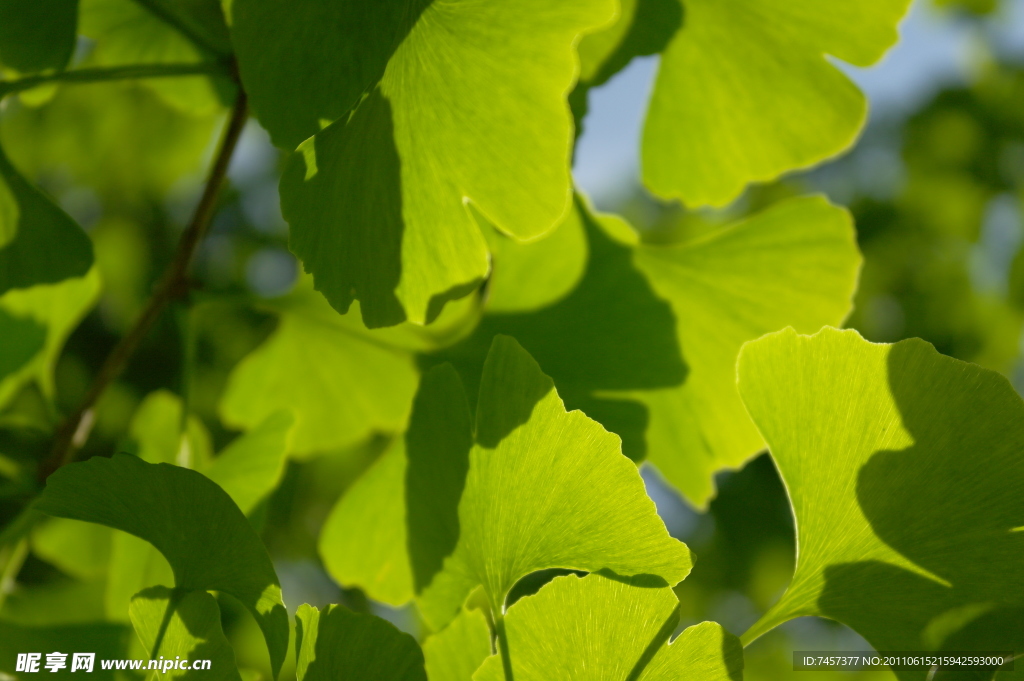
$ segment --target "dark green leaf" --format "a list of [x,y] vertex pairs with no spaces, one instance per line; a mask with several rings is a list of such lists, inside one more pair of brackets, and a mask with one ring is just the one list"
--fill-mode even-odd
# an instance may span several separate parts
[[0,65],[21,73],[64,69],[72,56],[75,46],[78,15],[78,0],[4,0],[0,5]]
[[[0,184],[5,186],[3,193],[6,198],[0,199],[6,206],[0,217],[5,223],[14,215],[17,219],[15,228],[5,225],[2,231],[5,236],[0,252],[0,295],[12,289],[56,283],[69,278],[85,276],[92,264],[93,254],[91,241],[73,219],[35,188],[16,170],[0,148]],[[11,211],[11,202],[17,207]]]
[[304,604],[298,609],[296,637],[297,663],[296,673],[298,681],[426,681],[423,655],[414,638],[399,631],[391,624],[372,615],[352,612],[342,606],[330,605],[321,613],[317,608]]
[[242,513],[221,488],[200,473],[168,464],[149,464],[133,456],[118,454],[111,459],[97,458],[63,467],[50,476],[43,494],[36,503],[37,509],[52,515],[107,525],[148,541],[162,553],[173,569],[176,587],[185,590],[218,590],[234,596],[254,615],[266,638],[275,675],[282,664],[288,641],[288,620],[275,571],[264,546]]

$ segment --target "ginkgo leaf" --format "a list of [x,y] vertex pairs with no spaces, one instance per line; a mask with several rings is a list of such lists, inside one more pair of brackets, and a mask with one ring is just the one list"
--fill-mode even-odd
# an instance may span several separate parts
[[423,655],[415,640],[410,636],[397,630],[392,624],[372,615],[353,612],[342,606],[330,605],[322,612],[304,603],[296,613],[296,674],[298,681],[334,681],[338,679],[373,679],[383,681],[426,681]]
[[168,463],[189,468],[201,468],[208,465],[212,454],[212,447],[209,434],[202,422],[195,416],[190,414],[187,419],[182,418],[183,404],[177,396],[167,390],[157,390],[147,395],[136,410],[129,425],[128,432],[138,448],[136,454],[142,459],[150,463]]
[[201,472],[219,485],[232,499],[246,516],[278,485],[284,473],[289,436],[294,424],[294,417],[290,411],[280,411],[274,413],[249,432],[237,438],[215,457]]
[[[26,289],[11,290],[0,297],[0,310],[16,319],[27,320],[45,329],[45,341],[29,360],[13,371],[0,379],[0,407],[5,406],[27,383],[35,382],[45,396],[52,399],[54,395],[54,383],[53,372],[66,339],[98,299],[101,286],[98,271],[94,268],[85,277],[68,279],[57,284],[41,285]],[[5,345],[3,355],[8,358],[8,351]]]
[[815,0],[686,0],[683,25],[663,52],[644,131],[642,149],[644,182],[657,196],[679,198],[691,205],[724,205],[736,197],[748,183],[773,179],[791,169],[808,167],[850,147],[866,120],[866,98],[826,57],[834,57],[856,66],[867,66],[878,60],[897,39],[896,25],[909,5],[909,0],[852,0],[840,3],[822,3]]
[[619,15],[616,21],[599,31],[583,36],[578,48],[581,67],[578,83],[569,98],[577,125],[577,136],[581,132],[582,124],[588,108],[587,98],[590,89],[602,85],[627,65],[635,57],[652,55],[662,52],[681,26],[684,18],[684,11],[680,0],[622,0]]
[[[581,199],[576,205],[589,245],[589,263],[576,289],[556,303],[534,311],[510,315],[490,310],[469,339],[438,354],[438,360],[452,360],[472,387],[478,380],[487,348],[496,332],[515,336],[553,379],[568,407],[577,408],[623,438],[623,452],[635,460],[648,459],[694,504],[703,507],[714,493],[712,474],[724,467],[738,465],[764,447],[762,439],[746,413],[735,386],[735,360],[742,343],[791,324],[805,333],[843,320],[849,311],[861,263],[849,214],[817,196],[784,201],[762,213],[720,229],[694,241],[671,245],[642,244],[627,223],[613,216],[594,216]],[[505,292],[505,307],[513,309],[517,280],[502,281],[503,271],[496,259],[493,287]]]
[[[613,0],[524,0],[515,3],[359,2],[300,9],[267,0],[234,1],[232,31],[243,79],[255,111],[280,147],[299,150],[290,160],[281,181],[282,210],[291,227],[290,246],[333,306],[343,313],[358,298],[365,323],[371,327],[432,320],[446,301],[465,295],[488,274],[487,249],[467,202],[503,231],[525,241],[546,233],[566,213],[571,195],[569,160],[573,132],[565,96],[576,76],[575,42],[580,34],[613,18]],[[513,172],[507,159],[519,159]]]
[[[87,674],[81,670],[74,673],[78,676],[86,675],[90,679],[115,679],[113,670],[104,670],[98,661],[102,659],[115,659],[124,657],[127,652],[131,629],[122,625],[100,622],[84,624],[33,627],[20,625],[0,620],[0,671],[14,678],[22,678],[25,673],[16,671],[18,655],[33,652],[40,653],[38,672],[46,676],[64,674],[71,679],[72,654],[76,652],[95,652],[93,671]],[[45,668],[46,654],[50,652],[67,653],[66,668],[56,673]]]
[[47,514],[106,525],[148,541],[162,553],[173,569],[176,588],[188,590],[218,590],[234,596],[254,615],[266,639],[274,672],[279,671],[287,647],[289,626],[276,573],[264,546],[241,512],[222,489],[198,472],[167,464],[149,464],[133,456],[119,454],[110,459],[98,458],[62,467],[50,476],[43,493],[36,502],[36,508]]
[[504,674],[502,655],[491,656],[473,677],[474,681],[504,681],[507,677],[520,681],[600,681],[606,679],[635,679],[639,681],[657,681],[686,678],[708,681],[736,681],[742,678],[743,658],[740,642],[716,623],[706,622],[687,628],[670,644],[669,639],[678,623],[678,599],[669,588],[647,588],[593,574],[582,578],[572,575],[556,578],[533,596],[522,599],[509,608],[503,623],[506,650],[512,674]]
[[0,66],[22,73],[28,73],[47,70],[62,70],[71,58],[75,46],[78,12],[78,0],[58,0],[43,3],[32,0],[5,0],[0,6]]
[[405,498],[406,452],[404,438],[397,438],[387,450],[358,480],[349,487],[333,509],[320,534],[319,550],[328,573],[340,584],[357,585],[375,600],[397,607],[409,602],[415,594],[412,570],[409,557],[406,502]]
[[[0,295],[14,289],[23,289],[42,284],[52,284],[74,277],[84,277],[94,261],[91,241],[75,221],[23,177],[0,148],[0,183],[3,187],[4,201],[8,205],[0,219],[10,220],[13,215],[17,221],[15,226],[6,225],[3,229],[6,241],[0,249]],[[14,211],[9,204],[12,200],[16,206]]]
[[98,578],[104,576],[109,568],[112,544],[112,532],[108,527],[62,518],[52,518],[38,525],[33,530],[31,536],[31,545],[33,553],[60,569],[67,574],[84,580]]
[[416,397],[407,433],[396,440],[374,465],[350,487],[334,508],[321,533],[320,548],[327,569],[341,584],[358,584],[377,600],[396,606],[403,605],[430,583],[442,566],[445,557],[455,548],[459,535],[458,506],[466,479],[473,440],[473,424],[461,382],[451,366],[440,366],[426,373]]
[[405,426],[418,379],[414,353],[436,349],[457,340],[476,318],[473,305],[452,306],[429,328],[405,324],[390,329],[368,330],[360,321],[357,308],[342,317],[303,281],[295,292],[274,303],[272,310],[280,315],[278,328],[264,344],[244,359],[232,372],[219,407],[222,420],[230,426],[251,429],[275,412],[285,408],[294,411],[296,423],[291,443],[292,451],[301,455],[349,448],[376,433],[400,432]]
[[[204,591],[181,592],[164,587],[153,587],[140,592],[131,600],[130,615],[135,631],[151,659],[161,664],[160,671],[153,676],[159,679],[214,679],[218,681],[241,681],[233,651],[222,629],[220,608],[212,595]],[[183,662],[188,665],[198,662],[204,665],[209,660],[209,668],[191,669],[174,668]]]
[[462,611],[444,630],[429,637],[425,640],[422,647],[428,681],[471,681],[474,673],[491,654],[491,636],[486,618],[480,610],[472,609]]
[[[738,364],[740,393],[769,446],[788,491],[795,517],[799,550],[792,582],[780,601],[743,636],[747,642],[790,618],[815,614],[840,620],[860,633],[878,650],[954,649],[1019,650],[1024,641],[1024,627],[1012,625],[1024,612],[1024,597],[1006,585],[1019,583],[1022,577],[1024,490],[1024,403],[1005,378],[991,371],[938,354],[928,343],[915,339],[889,345],[867,343],[856,332],[825,329],[813,336],[800,336],[790,328],[745,345]],[[923,679],[927,670],[898,670],[902,679]]]
[[539,240],[525,244],[502,234],[485,222],[481,222],[491,255],[492,269],[486,293],[486,308],[491,313],[507,313],[531,311],[551,305],[566,297],[576,288],[585,273],[588,257],[588,247],[585,227],[578,211],[573,210],[552,232]]
[[[635,466],[621,454],[619,439],[579,412],[566,412],[550,380],[512,338],[497,336],[485,366],[478,401],[474,441],[468,406],[458,377],[450,366],[438,366],[425,375],[405,444],[404,480],[400,477],[403,461],[388,460],[371,471],[369,482],[352,490],[366,505],[361,508],[343,498],[322,534],[321,547],[328,569],[357,565],[393,593],[403,593],[402,579],[411,579],[423,617],[437,631],[454,617],[471,591],[481,585],[494,611],[500,612],[510,589],[521,578],[537,570],[556,567],[593,571],[605,569],[624,575],[643,575],[674,585],[688,574],[692,561],[687,547],[669,536],[646,493]],[[365,515],[392,503],[404,506],[405,526],[388,526],[375,538],[357,525]],[[374,571],[366,556],[352,559],[339,549],[352,544],[349,532],[376,547],[378,560],[399,561],[403,534],[409,568],[393,562],[390,575],[380,563]],[[396,510],[385,517],[403,520]]]

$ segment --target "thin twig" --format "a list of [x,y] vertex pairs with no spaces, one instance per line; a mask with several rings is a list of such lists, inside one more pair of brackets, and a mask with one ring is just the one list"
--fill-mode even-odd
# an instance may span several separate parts
[[230,74],[229,64],[225,62],[202,62],[189,64],[157,64],[86,68],[25,77],[8,81],[0,80],[0,97],[26,90],[45,84],[54,82],[75,83],[89,83],[118,80],[158,78],[195,75],[206,75],[218,73]]
[[94,379],[82,403],[58,428],[50,457],[40,467],[38,476],[41,483],[55,470],[73,460],[77,452],[87,441],[95,416],[94,411],[96,404],[107,388],[120,374],[166,306],[172,301],[184,296],[188,289],[188,270],[198,245],[202,239],[212,218],[220,190],[224,183],[228,167],[248,115],[247,99],[244,91],[239,89],[238,96],[202,195],[191,221],[182,235],[173,259],[156,287],[145,308],[131,328],[109,354]]

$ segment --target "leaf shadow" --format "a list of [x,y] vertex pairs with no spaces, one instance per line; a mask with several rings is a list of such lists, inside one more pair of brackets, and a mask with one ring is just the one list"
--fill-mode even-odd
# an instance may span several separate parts
[[[989,371],[939,355],[932,347],[916,340],[895,344],[888,355],[889,388],[914,444],[902,450],[878,450],[858,472],[857,501],[877,536],[891,548],[937,579],[886,563],[869,561],[831,566],[826,572],[826,586],[818,602],[822,612],[851,626],[881,650],[918,650],[929,644],[943,650],[1012,650],[1024,644],[1024,626],[1006,626],[1007,613],[1022,613],[1024,601],[1015,587],[1024,579],[1024,533],[1017,531],[1024,523],[1024,404],[1005,379]],[[916,671],[899,670],[901,680],[925,678]],[[971,678],[945,669],[938,678]]]
[[[292,226],[288,246],[303,262],[306,271],[313,273],[315,286],[338,312],[345,314],[353,301],[358,298],[364,324],[370,328],[394,325],[406,320],[405,312],[395,293],[402,274],[402,245],[404,229],[400,157],[395,143],[392,106],[379,88],[374,88],[345,121],[338,121],[303,143],[289,161],[282,178],[281,206],[283,215]],[[302,229],[308,223],[315,225],[332,225],[332,229]]]
[[455,366],[465,382],[472,401],[483,372],[483,364],[495,336],[505,334],[516,339],[552,379],[567,409],[579,409],[622,438],[623,453],[638,462],[647,454],[646,430],[649,419],[648,407],[637,400],[603,395],[604,391],[648,390],[683,385],[689,372],[678,340],[675,314],[668,303],[659,297],[633,260],[633,248],[614,239],[579,205],[590,253],[586,269],[577,287],[561,301],[537,311],[508,314],[488,314],[470,337],[451,347],[418,359],[424,368],[447,360]]

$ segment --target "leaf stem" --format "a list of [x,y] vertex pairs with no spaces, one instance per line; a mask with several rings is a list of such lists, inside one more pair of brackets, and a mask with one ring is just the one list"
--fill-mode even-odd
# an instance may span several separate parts
[[223,73],[230,73],[229,67],[223,62],[201,62],[189,64],[151,64],[87,68],[30,76],[9,81],[0,80],[0,98],[52,82],[79,83],[89,83],[118,80],[156,78]]
[[248,116],[247,99],[244,90],[240,89],[202,195],[189,224],[181,236],[175,255],[156,287],[146,306],[133,325],[108,355],[95,377],[81,404],[58,428],[50,456],[40,467],[38,477],[42,483],[52,472],[73,460],[77,452],[87,441],[95,416],[95,406],[107,388],[120,374],[164,309],[174,300],[182,298],[189,289],[188,271],[195,252],[204,235],[213,216],[220,190],[224,183],[230,161]]
[[499,650],[501,657],[505,681],[514,681],[510,652],[503,614],[499,612],[495,612],[494,619],[495,631]]

